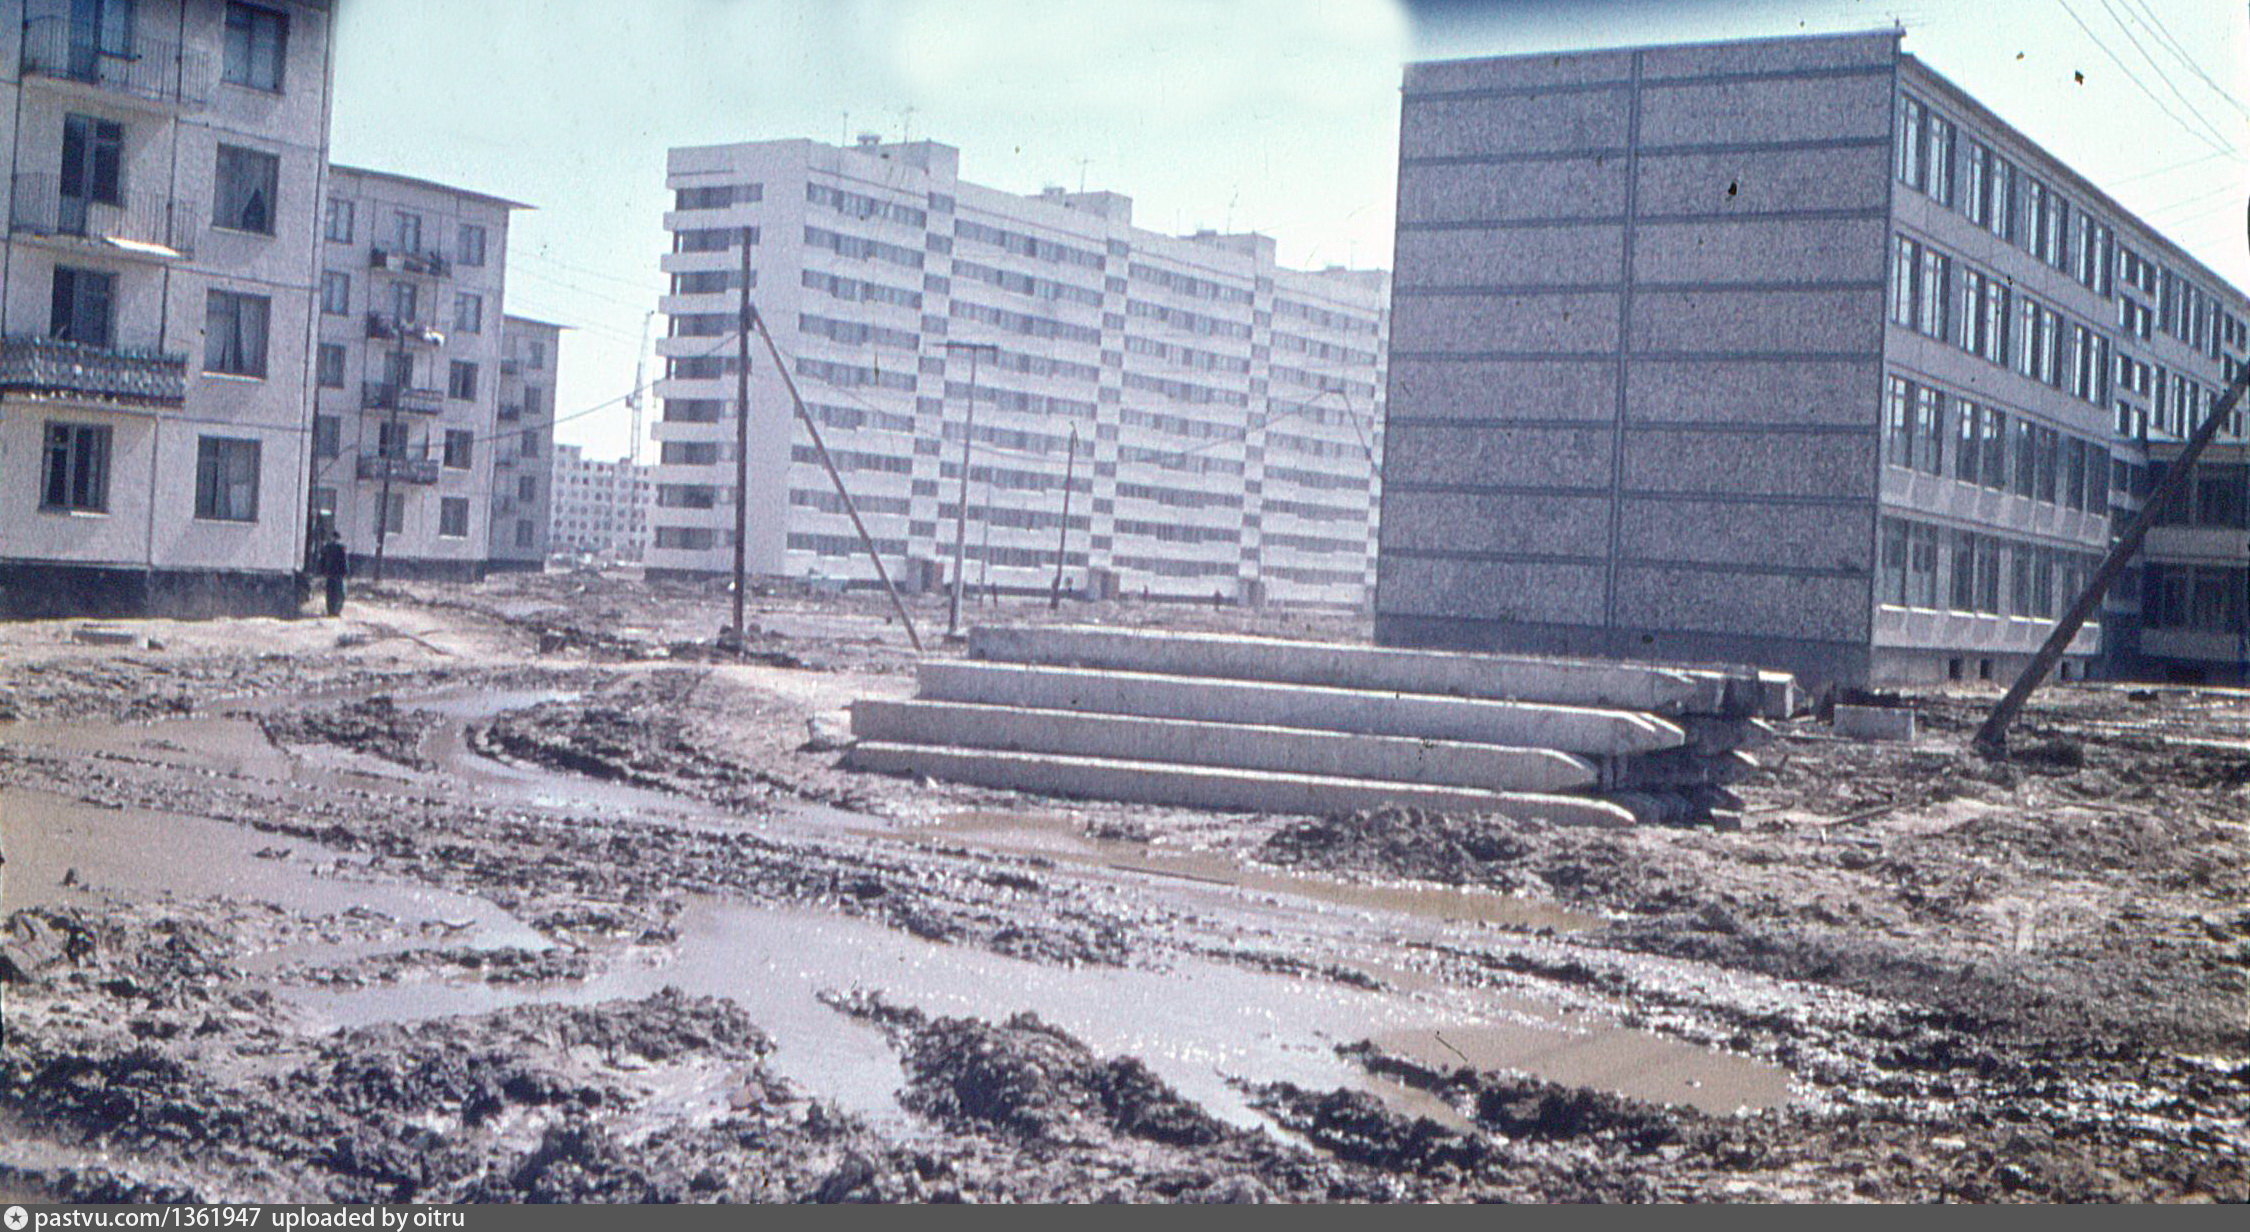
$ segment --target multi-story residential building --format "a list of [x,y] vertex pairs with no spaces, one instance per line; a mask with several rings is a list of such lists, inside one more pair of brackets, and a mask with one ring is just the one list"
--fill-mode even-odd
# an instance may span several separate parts
[[[382,171],[336,165],[331,170],[323,212],[315,411],[312,423],[312,512],[339,530],[361,573],[378,557],[390,576],[478,579],[487,568],[503,353],[504,258],[510,211],[529,207],[505,199]],[[509,434],[519,446],[545,447],[526,432]]]
[[493,489],[490,529],[490,567],[496,570],[542,570],[548,555],[554,476],[561,463],[553,447],[554,394],[562,326],[510,315],[504,318],[497,429],[494,434]]
[[645,559],[655,488],[650,467],[625,460],[606,462],[586,460],[578,446],[560,445],[554,451],[552,546],[558,552],[582,553],[629,561]]
[[10,116],[0,270],[0,615],[291,612],[304,532],[307,382],[332,74],[331,5],[303,0],[12,0],[0,6],[0,101]]
[[[672,150],[666,313],[654,535],[648,562],[654,573],[719,574],[732,568],[737,316],[748,238],[750,289],[893,577],[924,587],[944,583],[962,539],[965,581],[982,591],[1046,593],[1063,553],[1068,588],[1180,598],[1362,605],[1370,587],[1388,288],[1384,272],[1280,268],[1270,239],[1255,234],[1166,236],[1132,227],[1130,199],[1106,192],[1016,195],[960,179],[957,149],[930,141],[886,145],[871,137],[848,149],[798,139]],[[746,558],[752,572],[864,582],[873,569],[762,345],[753,343]]]
[[[2006,676],[2038,647],[2111,541],[2112,513],[2137,507],[2149,471],[2192,427],[2246,351],[2243,296],[1882,33],[1413,64],[1407,71],[1377,637],[1386,642],[1699,660],[1749,660],[1839,682]],[[2243,540],[2182,532],[2152,537],[2148,574],[2073,642],[2065,676],[2093,667],[2105,631],[2121,663],[2159,658],[2194,673],[2223,659],[2199,636],[2242,620]],[[2192,513],[2239,529],[2243,503],[2214,497]]]

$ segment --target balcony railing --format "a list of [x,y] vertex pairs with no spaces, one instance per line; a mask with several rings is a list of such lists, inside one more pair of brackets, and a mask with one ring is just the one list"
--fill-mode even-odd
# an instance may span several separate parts
[[0,391],[8,394],[81,399],[120,404],[177,407],[185,403],[186,359],[182,356],[97,348],[49,338],[25,336],[0,339]]
[[503,358],[500,362],[501,375],[510,376],[520,375],[524,370],[524,364],[521,359],[513,358]]
[[408,387],[402,388],[388,382],[363,382],[363,407],[367,409],[391,409],[428,414],[436,414],[443,410],[444,391]]
[[435,277],[443,277],[450,272],[450,264],[443,255],[434,251],[416,251],[378,246],[372,249],[370,256],[370,268],[392,272]]
[[186,257],[193,254],[194,240],[205,220],[200,204],[187,198],[162,193],[124,192],[111,202],[63,192],[60,174],[42,172],[15,174],[10,212],[10,233],[15,236],[53,237],[99,244],[114,251],[159,258]]
[[368,313],[366,319],[368,338],[420,344],[441,345],[444,336],[421,322],[404,321],[393,315],[381,313]]
[[387,474],[393,481],[423,485],[435,485],[439,476],[439,460],[435,458],[412,458],[363,453],[357,457],[357,477],[361,480],[381,480]]
[[497,416],[500,421],[513,421],[520,420],[525,409],[521,405],[502,403],[498,409]]
[[179,43],[135,32],[120,46],[105,48],[99,32],[66,16],[70,0],[35,0],[24,26],[22,71],[26,74],[70,81],[125,95],[171,105],[200,106],[208,100],[210,83],[209,58],[192,47],[183,55]]

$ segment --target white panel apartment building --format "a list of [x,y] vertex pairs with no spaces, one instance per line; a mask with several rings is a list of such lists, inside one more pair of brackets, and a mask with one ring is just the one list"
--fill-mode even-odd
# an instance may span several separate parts
[[560,445],[555,449],[552,545],[558,551],[577,552],[625,560],[645,559],[654,491],[650,468],[625,460],[607,462],[587,460],[578,446]]
[[[1065,476],[1069,476],[1066,587],[1173,598],[1359,606],[1370,591],[1388,289],[1384,272],[1278,268],[1271,239],[1254,235],[1165,236],[1132,227],[1129,198],[1111,193],[1012,194],[959,179],[957,149],[930,141],[887,145],[865,137],[856,149],[795,140],[673,149],[669,163],[668,335],[658,343],[665,361],[651,572],[707,575],[732,569],[736,315],[744,230],[751,236],[752,292],[894,578],[929,587],[951,575],[967,428],[973,412],[965,575],[972,588],[1044,594],[1064,543]],[[747,556],[752,572],[869,581],[873,571],[763,348],[753,343]]]
[[554,394],[562,326],[510,315],[504,318],[498,418],[493,444],[493,478],[489,567],[495,570],[536,571],[543,569],[548,550],[555,473],[562,463],[559,449],[553,450]]
[[0,616],[292,611],[305,508],[305,408],[332,69],[328,3],[203,0],[10,0],[0,4],[0,101],[12,119],[0,132],[6,226],[0,260]]
[[[503,199],[391,173],[339,166],[331,171],[323,214],[311,509],[337,527],[363,575],[381,547],[385,575],[471,579],[483,576],[489,557],[503,359],[504,258],[510,210],[529,208]],[[510,431],[509,447],[544,457],[544,432]]]

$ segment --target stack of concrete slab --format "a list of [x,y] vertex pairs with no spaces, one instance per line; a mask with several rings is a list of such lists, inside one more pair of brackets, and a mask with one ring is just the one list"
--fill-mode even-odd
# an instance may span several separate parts
[[1325,813],[1397,804],[1598,825],[1727,821],[1740,804],[1725,787],[1756,764],[1748,751],[1772,737],[1765,719],[1791,713],[1797,700],[1789,677],[1742,668],[1679,667],[1525,656],[1450,653],[1273,639],[1069,626],[976,628],[967,659],[921,663],[917,699],[855,703],[849,766],[1048,794],[1222,809]]

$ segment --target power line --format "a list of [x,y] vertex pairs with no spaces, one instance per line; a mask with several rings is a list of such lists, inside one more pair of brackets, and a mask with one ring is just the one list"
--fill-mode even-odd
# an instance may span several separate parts
[[2200,80],[2230,106],[2246,117],[2250,117],[2250,107],[2246,105],[2226,87],[2209,76],[2196,59],[2172,33],[2163,21],[2144,0],[2127,0],[2131,7],[2138,10],[2138,14],[2152,34]]
[[2119,13],[2112,0],[2098,0],[2105,12],[2116,22],[2128,41],[2141,55],[2172,95],[2206,129],[2223,143],[2227,140],[2226,134],[2195,105],[2134,33],[2131,27]]
[[2066,0],[2057,0],[2058,4],[2104,55],[2108,57],[2145,96],[2188,134],[2222,152],[2231,153],[2230,149],[2211,135],[2198,130],[2181,117],[2149,88],[2131,68],[2091,29]]

